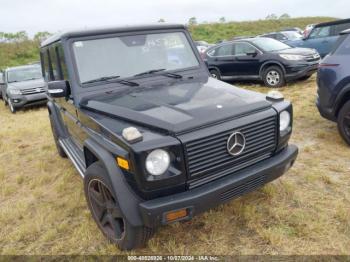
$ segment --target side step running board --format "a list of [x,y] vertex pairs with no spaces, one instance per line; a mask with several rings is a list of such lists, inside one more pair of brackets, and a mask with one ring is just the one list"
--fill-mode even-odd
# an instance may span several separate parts
[[70,159],[82,178],[84,178],[86,169],[85,166],[84,160],[82,159],[81,154],[73,143],[69,138],[65,138],[67,139],[59,139],[59,143],[67,155]]

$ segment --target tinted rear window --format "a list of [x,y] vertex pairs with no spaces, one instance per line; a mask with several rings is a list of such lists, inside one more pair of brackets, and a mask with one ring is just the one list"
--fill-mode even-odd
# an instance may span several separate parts
[[330,53],[332,54],[336,53],[338,55],[350,55],[350,35],[348,34],[344,35],[342,35],[340,36],[335,44],[333,51]]

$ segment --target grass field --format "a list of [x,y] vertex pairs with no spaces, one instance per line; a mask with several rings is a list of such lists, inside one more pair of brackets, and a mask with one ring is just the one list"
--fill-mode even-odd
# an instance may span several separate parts
[[[201,215],[189,222],[175,224],[160,228],[147,247],[127,254],[204,254],[221,255],[244,254],[350,254],[350,149],[339,136],[335,124],[320,118],[314,103],[316,91],[315,78],[306,81],[291,84],[281,90],[286,97],[294,103],[294,130],[292,142],[299,146],[300,154],[294,166],[286,175],[261,189]],[[97,228],[89,212],[84,199],[82,182],[77,172],[69,160],[59,158],[53,142],[46,109],[42,108],[23,111],[13,115],[0,103],[0,254],[121,254],[119,250],[107,242]],[[259,85],[243,84],[247,88],[262,92],[269,91]]]

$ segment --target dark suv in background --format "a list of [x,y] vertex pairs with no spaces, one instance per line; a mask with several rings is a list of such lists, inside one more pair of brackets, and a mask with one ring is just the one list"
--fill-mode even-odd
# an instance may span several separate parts
[[260,37],[253,38],[241,39],[223,43],[208,49],[205,53],[204,59],[213,78],[224,80],[263,80],[266,86],[271,87],[280,87],[284,85],[286,81],[301,79],[307,79],[316,71],[320,57],[316,50],[307,48],[293,48],[275,39]]
[[332,52],[322,60],[319,66],[317,79],[318,89],[317,106],[321,115],[327,119],[337,122],[339,131],[344,140],[350,145],[350,29],[341,33],[341,34]]
[[122,249],[132,249],[144,244],[157,226],[190,219],[197,214],[258,188],[282,175],[293,165],[298,153],[297,147],[288,143],[292,130],[292,105],[277,93],[265,95],[235,87],[211,77],[196,48],[189,33],[183,25],[160,25],[114,28],[61,33],[45,41],[41,48],[41,58],[44,75],[48,83],[49,101],[47,105],[54,139],[59,153],[63,157],[68,156],[83,179],[86,199],[92,215],[103,234]]
[[30,106],[44,104],[48,101],[45,92],[45,83],[42,74],[40,64],[34,64],[32,65],[28,65],[9,68],[3,71],[3,76],[0,80],[1,90],[3,99],[6,105],[8,105],[11,112],[14,113],[20,108]]

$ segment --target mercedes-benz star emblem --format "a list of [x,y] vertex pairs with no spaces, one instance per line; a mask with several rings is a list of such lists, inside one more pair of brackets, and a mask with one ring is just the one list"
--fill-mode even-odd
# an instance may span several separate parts
[[231,134],[227,141],[227,147],[228,153],[234,156],[236,156],[242,153],[245,147],[246,142],[245,137],[241,132],[233,132],[235,133]]

